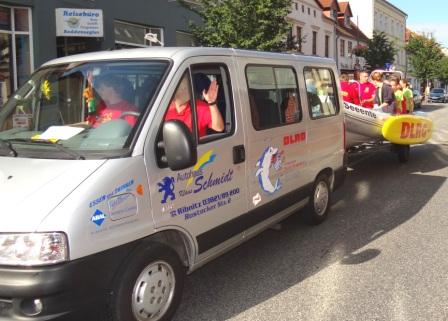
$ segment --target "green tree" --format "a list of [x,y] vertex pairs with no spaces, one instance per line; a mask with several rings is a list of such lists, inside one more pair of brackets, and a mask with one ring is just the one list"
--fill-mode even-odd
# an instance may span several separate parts
[[368,42],[366,50],[360,50],[359,53],[361,57],[365,58],[367,63],[371,69],[383,68],[386,63],[394,63],[394,57],[397,51],[393,44],[387,37],[384,32],[378,32],[380,33],[374,31],[373,36]]
[[444,56],[440,61],[439,63],[438,72],[437,78],[438,78],[445,84],[447,84],[448,82],[448,57]]
[[410,64],[410,73],[417,78],[426,82],[428,80],[441,76],[441,61],[444,56],[442,52],[441,46],[432,36],[428,37],[425,35],[412,34],[406,47],[406,51],[408,56],[408,61]]
[[198,14],[203,19],[203,24],[196,24],[190,21],[190,29],[198,44],[202,46],[225,47],[263,50],[268,51],[279,51],[296,47],[296,40],[291,37],[289,24],[285,18],[290,13],[293,0],[198,0],[200,6],[192,6],[183,0],[177,0],[184,6]]

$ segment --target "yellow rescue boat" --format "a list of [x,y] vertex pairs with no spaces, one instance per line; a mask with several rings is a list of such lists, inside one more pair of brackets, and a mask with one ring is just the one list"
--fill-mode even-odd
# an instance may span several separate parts
[[403,145],[421,144],[430,139],[432,135],[433,125],[431,119],[422,115],[421,113],[412,114],[391,116],[385,121],[382,127],[382,134],[385,139],[393,143]]
[[393,115],[383,112],[379,109],[369,109],[356,105],[350,103],[344,102],[344,111],[346,120],[347,140],[347,147],[356,146],[367,142],[386,140],[394,144],[405,145],[420,144],[425,142],[430,139],[432,135],[433,125],[432,120],[423,112],[414,112],[413,114],[399,115]]

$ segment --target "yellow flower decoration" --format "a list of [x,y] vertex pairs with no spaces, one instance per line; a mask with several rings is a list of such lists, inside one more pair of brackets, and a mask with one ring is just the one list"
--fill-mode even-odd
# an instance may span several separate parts
[[51,90],[50,84],[48,80],[45,80],[42,85],[41,87],[41,91],[44,96],[47,100],[50,100]]

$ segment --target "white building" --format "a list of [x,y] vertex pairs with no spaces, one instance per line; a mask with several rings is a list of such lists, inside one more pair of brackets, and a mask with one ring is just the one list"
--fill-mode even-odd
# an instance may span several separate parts
[[292,34],[295,39],[301,39],[297,51],[306,55],[312,55],[333,58],[336,62],[339,70],[352,74],[357,70],[364,68],[364,59],[356,56],[352,54],[352,48],[359,44],[367,45],[367,37],[350,22],[350,18],[352,15],[348,1],[339,4],[337,0],[294,0],[292,4],[292,10],[287,19],[292,23]]
[[298,51],[306,55],[312,55],[324,57],[334,57],[334,51],[335,41],[334,43],[335,26],[334,22],[330,21],[323,16],[323,9],[319,2],[315,0],[294,0],[292,4],[292,10],[287,19],[292,22],[292,35],[296,38],[299,43]]
[[354,49],[359,46],[367,47],[368,39],[366,35],[351,21],[353,14],[350,5],[348,1],[342,1],[338,3],[339,7],[338,15],[337,36],[338,51],[337,60],[339,70],[344,73],[353,74],[357,78],[354,74],[357,71],[365,69],[365,59],[354,54]]
[[379,32],[384,32],[393,43],[398,51],[395,58],[394,67],[399,70],[406,71],[406,65],[405,38],[406,24],[407,14],[403,11],[385,0],[348,0],[353,12],[353,21],[355,24],[358,20],[359,27],[367,37],[371,38],[374,31]]

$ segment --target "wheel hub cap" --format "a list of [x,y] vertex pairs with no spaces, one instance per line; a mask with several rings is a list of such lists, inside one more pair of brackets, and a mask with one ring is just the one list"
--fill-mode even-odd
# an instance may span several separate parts
[[134,316],[140,321],[155,321],[160,319],[165,313],[169,307],[173,298],[175,286],[175,280],[174,273],[170,265],[165,262],[159,261],[151,264],[146,267],[139,276],[134,287],[132,298],[132,308]]
[[319,183],[316,187],[315,193],[314,196],[314,207],[318,215],[323,215],[325,212],[328,205],[328,201],[329,193],[327,185],[323,182],[319,182]]

